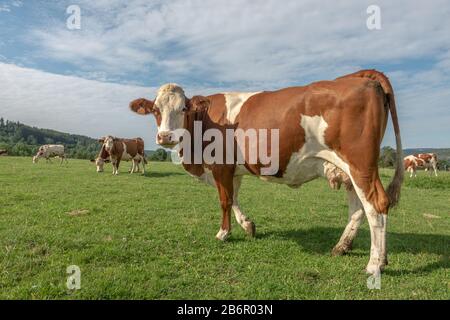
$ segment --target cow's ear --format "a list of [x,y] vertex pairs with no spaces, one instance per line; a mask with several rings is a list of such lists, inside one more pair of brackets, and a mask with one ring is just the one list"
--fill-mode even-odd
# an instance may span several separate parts
[[105,140],[105,138],[103,137],[101,138],[99,138],[98,141],[99,143],[103,144]]
[[142,98],[134,100],[129,104],[129,108],[134,112],[141,115],[145,115],[149,114],[153,112],[154,105],[153,101]]
[[90,162],[95,162],[95,159],[90,159]]
[[210,101],[207,97],[201,96],[195,96],[190,99],[186,99],[186,111],[196,112],[203,111],[207,110],[210,105]]

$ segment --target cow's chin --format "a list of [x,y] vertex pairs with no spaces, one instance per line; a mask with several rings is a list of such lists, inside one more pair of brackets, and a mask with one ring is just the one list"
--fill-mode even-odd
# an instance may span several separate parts
[[164,148],[171,149],[172,149],[179,144],[177,143],[179,142],[175,142],[173,143],[159,143],[160,146]]

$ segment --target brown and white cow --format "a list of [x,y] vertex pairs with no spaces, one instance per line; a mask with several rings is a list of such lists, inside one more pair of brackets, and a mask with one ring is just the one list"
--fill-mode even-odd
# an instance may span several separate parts
[[[325,176],[333,187],[345,183],[349,200],[349,221],[341,238],[333,250],[333,254],[343,254],[351,249],[352,242],[365,214],[369,222],[371,237],[370,259],[366,269],[368,273],[376,274],[382,270],[387,263],[386,244],[386,227],[388,210],[398,202],[403,177],[401,140],[393,90],[387,77],[374,70],[364,70],[329,81],[319,81],[306,86],[285,88],[280,90],[249,93],[221,93],[208,96],[186,97],[182,88],[174,84],[167,84],[160,88],[154,101],[141,98],[130,102],[131,110],[141,115],[154,114],[158,128],[157,143],[165,147],[175,147],[183,141],[173,133],[183,128],[193,136],[196,122],[200,121],[203,131],[212,128],[223,131],[226,127],[244,131],[254,129],[279,130],[278,170],[270,175],[262,175],[263,170],[271,166],[264,159],[258,158],[254,164],[249,157],[251,150],[247,143],[241,151],[245,159],[244,164],[194,163],[185,154],[191,154],[196,150],[182,150],[181,156],[184,168],[192,175],[217,187],[222,211],[222,224],[216,237],[223,241],[230,235],[231,227],[230,215],[232,209],[238,222],[249,235],[255,235],[255,225],[241,210],[238,203],[238,193],[244,173],[255,175],[265,180],[281,183],[296,187],[317,177]],[[390,112],[393,121],[398,157],[394,177],[386,192],[381,183],[377,165],[381,144]],[[273,140],[257,145],[270,153]],[[209,146],[208,142],[203,141],[203,150]],[[224,149],[231,148],[228,144]]]
[[[106,163],[110,163],[110,156],[108,152],[107,152],[103,143],[102,141],[102,145],[98,156],[94,159],[89,160],[96,165],[96,171],[100,173],[104,171],[104,164]],[[143,157],[142,161],[138,158],[133,161],[132,162],[132,166],[130,170],[129,169],[129,173],[135,173],[140,172],[140,168],[139,166],[141,162],[143,162],[143,166],[148,164],[146,163],[148,163],[145,157]],[[145,166],[144,168],[144,174],[145,172]]]
[[142,138],[129,139],[125,139],[111,136],[107,136],[98,140],[102,144],[102,148],[96,160],[97,170],[99,172],[103,171],[103,165],[108,156],[108,154],[113,167],[113,175],[119,175],[119,166],[121,161],[132,161],[132,167],[130,173],[136,173],[139,169],[139,163],[143,162],[143,171],[145,174],[145,166],[146,162],[144,150],[144,142]]
[[423,168],[427,171],[430,170],[430,175],[432,175],[432,171],[429,169],[433,169],[435,176],[437,176],[437,155],[433,153],[421,153],[419,154],[411,155],[404,157],[404,167],[406,171],[410,172],[410,177],[417,177],[416,173],[418,168]]
[[101,148],[98,155],[95,159],[91,159],[90,161],[94,163],[95,163],[97,172],[103,172],[104,170],[104,164],[110,162],[110,156],[108,152],[106,150],[104,144],[104,138],[100,139],[99,138],[99,142],[101,143]]
[[62,164],[64,160],[65,160],[67,164],[67,159],[65,154],[65,150],[63,145],[56,145],[51,144],[47,145],[40,146],[37,153],[33,158],[33,163],[37,163],[40,157],[41,158],[45,158],[47,162],[51,162],[51,158],[54,157],[58,157],[61,159],[60,164]]

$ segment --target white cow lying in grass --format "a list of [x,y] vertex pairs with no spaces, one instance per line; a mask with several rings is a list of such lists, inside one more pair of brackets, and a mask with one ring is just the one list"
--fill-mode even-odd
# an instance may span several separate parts
[[64,146],[62,145],[44,145],[39,148],[37,153],[33,158],[33,163],[37,163],[40,157],[41,158],[45,158],[47,162],[51,162],[50,158],[55,157],[59,157],[61,160],[60,164],[62,164],[64,160],[67,162],[67,159],[64,150]]

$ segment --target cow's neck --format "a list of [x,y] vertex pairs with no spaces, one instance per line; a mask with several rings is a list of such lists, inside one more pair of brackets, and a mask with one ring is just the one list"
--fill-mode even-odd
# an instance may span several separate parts
[[[184,160],[182,164],[185,170],[191,174],[199,177],[205,172],[203,164],[203,156],[202,159],[202,164],[194,164],[194,121],[202,121],[202,133],[205,129],[205,124],[207,116],[207,110],[200,110],[202,111],[190,112],[186,113],[184,121],[184,128],[190,135],[191,139],[190,152],[191,156],[190,163],[185,163]],[[202,153],[203,151],[203,146],[202,147]],[[180,156],[183,157],[183,155]]]

